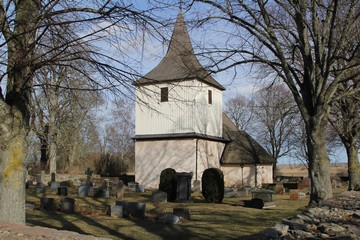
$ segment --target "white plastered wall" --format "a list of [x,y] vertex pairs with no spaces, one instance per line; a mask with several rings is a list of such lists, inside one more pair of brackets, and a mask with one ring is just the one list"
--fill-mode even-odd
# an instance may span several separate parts
[[[136,135],[176,134],[183,133],[198,133],[218,137],[222,137],[222,91],[197,80],[189,80],[180,82],[137,86],[136,91],[137,98],[136,105],[136,125],[135,129]],[[168,102],[160,102],[160,89],[164,87],[168,87]],[[212,90],[212,104],[208,104],[208,90]]]
[[255,181],[255,165],[244,165],[242,169],[239,164],[225,164],[221,166],[221,170],[223,171],[224,175],[225,187],[239,187],[248,186],[255,187],[255,182],[259,188],[264,183],[273,183],[272,170],[273,169],[272,165],[257,165],[257,181]]
[[[135,145],[136,158],[135,161],[135,180],[147,188],[157,189],[159,184],[160,176],[161,171],[167,168],[172,168],[179,172],[192,172],[193,174],[192,182],[197,178],[201,181],[202,172],[206,169],[212,167],[220,168],[219,161],[225,144],[219,142],[202,140],[190,139],[184,140],[168,140],[146,141],[137,141]],[[196,148],[198,148],[197,161],[196,158]]]

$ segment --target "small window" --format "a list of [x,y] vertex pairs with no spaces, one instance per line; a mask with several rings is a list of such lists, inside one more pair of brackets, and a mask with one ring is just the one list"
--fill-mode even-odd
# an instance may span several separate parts
[[208,104],[212,104],[212,91],[210,90],[208,90]]
[[161,88],[161,94],[160,99],[161,97],[160,101],[163,102],[167,102],[168,100],[168,87],[163,87],[165,88]]

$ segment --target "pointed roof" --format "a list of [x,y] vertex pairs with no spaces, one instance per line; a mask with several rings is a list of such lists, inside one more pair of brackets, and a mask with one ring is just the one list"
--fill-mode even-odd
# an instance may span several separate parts
[[135,84],[150,84],[171,81],[177,81],[194,79],[195,78],[221,90],[225,90],[225,88],[219,83],[205,70],[196,57],[193,49],[186,25],[183,16],[181,7],[180,8],[170,42],[166,55],[158,65],[143,77],[136,81]]
[[246,132],[238,129],[225,113],[223,113],[223,138],[228,141],[225,147],[221,160],[221,164],[273,164],[274,160],[270,154],[257,142]]

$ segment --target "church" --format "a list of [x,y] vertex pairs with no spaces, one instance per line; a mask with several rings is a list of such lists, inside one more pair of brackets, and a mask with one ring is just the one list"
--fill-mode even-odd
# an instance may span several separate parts
[[263,183],[273,183],[273,158],[253,139],[245,132],[238,129],[222,111],[222,92],[226,89],[209,74],[199,62],[194,52],[181,8],[180,8],[166,55],[156,67],[134,83],[136,90],[135,137],[135,180],[147,188],[158,188],[161,171],[167,168],[172,168],[179,172],[189,172],[193,174],[192,181],[201,181],[202,174],[205,169],[213,167],[221,169],[224,174],[225,186],[243,187],[248,186],[259,186]]

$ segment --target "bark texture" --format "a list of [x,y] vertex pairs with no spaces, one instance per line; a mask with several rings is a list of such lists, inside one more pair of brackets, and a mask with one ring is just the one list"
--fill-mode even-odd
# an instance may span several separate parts
[[1,99],[0,110],[2,122],[0,124],[0,174],[0,220],[12,223],[25,224],[25,171],[24,164],[27,145],[25,141],[27,135],[24,126],[24,122],[22,118],[22,114],[18,111],[12,111]]

